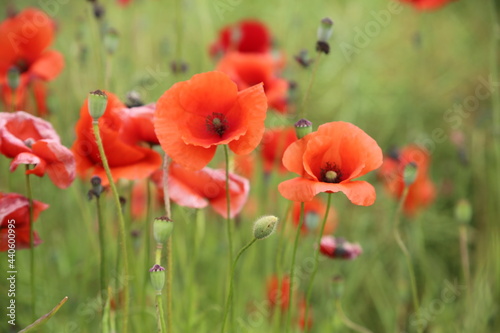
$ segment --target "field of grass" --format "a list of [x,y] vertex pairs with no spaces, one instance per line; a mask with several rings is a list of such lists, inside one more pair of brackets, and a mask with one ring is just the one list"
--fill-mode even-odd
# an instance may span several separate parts
[[[266,24],[274,37],[274,47],[284,53],[287,62],[281,76],[297,84],[291,95],[291,111],[283,115],[269,110],[265,127],[292,126],[299,118],[298,113],[314,70],[314,79],[305,107],[305,117],[313,122],[314,129],[325,122],[349,121],[371,135],[386,154],[393,148],[417,143],[430,153],[429,176],[436,188],[435,200],[412,216],[401,215],[398,228],[408,249],[418,292],[419,309],[415,308],[407,262],[393,235],[398,201],[387,192],[375,171],[362,178],[374,185],[378,197],[370,207],[355,206],[341,193],[332,194],[332,205],[339,219],[334,235],[362,245],[363,253],[354,260],[337,260],[321,256],[310,299],[312,325],[309,332],[371,332],[378,333],[429,332],[492,333],[500,331],[500,122],[499,35],[494,0],[483,2],[459,0],[434,11],[419,12],[407,4],[385,0],[292,1],[232,0],[134,0],[125,8],[110,0],[100,0],[106,10],[104,24],[117,30],[120,42],[114,55],[104,53],[99,31],[103,26],[94,18],[89,1],[21,0],[0,3],[0,18],[4,18],[9,3],[17,8],[36,7],[45,11],[57,24],[57,34],[51,48],[63,53],[66,65],[61,75],[49,83],[49,114],[44,118],[52,124],[66,147],[71,147],[76,138],[74,128],[89,90],[104,89],[124,99],[128,91],[137,90],[145,102],[155,102],[175,83],[214,69],[216,64],[207,51],[222,27],[246,18],[257,18]],[[16,250],[16,326],[7,323],[7,252],[0,252],[0,332],[17,332],[48,312],[67,295],[68,300],[39,332],[103,332],[99,284],[100,259],[96,203],[86,199],[91,183],[78,177],[68,189],[59,189],[46,177],[31,177],[34,198],[51,206],[39,216],[34,227],[44,242],[35,248],[36,319],[32,315],[30,277],[30,250]],[[233,316],[229,321],[226,332],[285,332],[287,313],[271,306],[267,294],[267,280],[273,275],[282,276],[290,272],[296,227],[287,218],[290,204],[277,190],[278,184],[293,177],[291,172],[265,175],[258,151],[248,202],[234,222],[234,254],[252,239],[252,222],[263,215],[276,215],[281,221],[275,234],[255,243],[239,260],[235,275]],[[172,204],[172,276],[172,297],[172,332],[219,332],[227,294],[228,250],[225,220],[210,208],[198,210]],[[154,264],[154,246],[145,247],[152,220],[131,217],[130,196],[133,183],[122,179],[116,183],[121,196],[127,199],[124,210],[128,234],[130,275],[126,277],[130,292],[129,332],[154,332],[157,328],[155,293],[149,282],[149,270]],[[116,319],[116,332],[122,332],[123,273],[117,266],[119,230],[116,210],[110,190],[101,200],[107,232],[106,237],[112,320]],[[301,332],[296,319],[300,316],[299,295],[306,294],[314,260],[317,234],[301,234],[297,251],[291,332]],[[314,57],[316,31],[321,19],[328,16],[335,22],[330,54],[321,56],[315,68],[302,68],[292,57],[304,48]],[[24,167],[9,173],[10,159],[0,155],[0,192],[13,192],[26,195]],[[465,200],[472,206],[472,218],[465,224],[457,219],[456,206]],[[176,74],[170,70],[171,61],[182,61],[188,65],[187,72]],[[221,147],[209,166],[218,168],[225,164]],[[151,217],[165,215],[163,206],[155,201]],[[470,268],[464,268],[464,252],[469,254]],[[462,136],[465,140],[458,145],[456,138]],[[326,201],[326,192],[317,196]]]

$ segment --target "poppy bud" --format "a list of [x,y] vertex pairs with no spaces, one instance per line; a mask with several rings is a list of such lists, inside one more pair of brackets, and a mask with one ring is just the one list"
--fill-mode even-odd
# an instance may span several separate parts
[[167,217],[163,216],[154,219],[153,228],[153,234],[156,242],[161,244],[165,243],[170,236],[172,232],[174,226],[172,221]]
[[411,186],[415,181],[418,173],[418,167],[416,163],[412,162],[409,162],[405,167],[403,173],[403,178],[404,182],[407,187]]
[[472,207],[470,203],[467,199],[462,199],[457,202],[457,203],[454,210],[455,216],[459,223],[464,224],[469,224],[471,220],[473,212]]
[[14,66],[12,67],[10,67],[7,74],[7,82],[9,87],[13,90],[17,89],[20,83],[20,72],[18,67]]
[[309,57],[308,52],[307,50],[301,50],[298,54],[294,56],[294,58],[302,67],[306,68],[310,66],[313,62],[314,60]]
[[92,188],[88,193],[89,200],[91,200],[94,196],[98,199],[104,190],[103,186],[101,184],[101,178],[97,176],[93,176],[90,181],[92,186]]
[[255,222],[253,231],[254,235],[255,238],[259,239],[263,239],[271,235],[275,230],[278,222],[278,218],[274,216],[270,215],[259,218],[256,222]]
[[163,289],[165,281],[165,268],[157,264],[156,264],[149,270],[150,274],[151,284],[158,294],[161,294],[161,290]]
[[303,138],[303,137],[312,132],[312,122],[309,121],[305,119],[301,119],[294,124],[296,125],[294,125],[297,137],[299,139]]
[[133,90],[129,92],[128,92],[126,96],[127,101],[126,104],[128,108],[143,106],[144,104],[141,98],[141,96],[139,92]]
[[119,35],[117,31],[113,28],[109,28],[104,36],[104,45],[106,50],[109,55],[114,54],[117,48],[118,48],[119,40]]
[[324,18],[321,22],[321,23],[318,29],[317,35],[317,39],[316,50],[321,53],[329,54],[330,48],[328,41],[330,38],[332,34],[333,30],[333,22],[332,20],[328,18]]
[[95,90],[97,91],[90,92],[88,98],[88,106],[89,112],[94,121],[97,121],[104,113],[106,109],[107,105],[107,100],[108,100],[107,96],[104,92],[100,90]]

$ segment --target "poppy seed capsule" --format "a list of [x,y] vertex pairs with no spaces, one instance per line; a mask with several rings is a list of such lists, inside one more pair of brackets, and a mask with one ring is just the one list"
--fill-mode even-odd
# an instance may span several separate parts
[[317,37],[317,41],[320,42],[327,43],[331,36],[333,32],[333,21],[329,18],[325,18],[323,19],[322,19],[319,28],[318,26]]
[[7,81],[9,88],[11,88],[13,90],[17,89],[20,83],[20,71],[18,67],[16,66],[12,66],[14,67],[10,67],[7,74]]
[[165,268],[157,264],[156,264],[149,270],[150,274],[151,284],[157,293],[161,293],[162,288],[163,289],[165,282]]
[[455,216],[459,223],[464,224],[469,224],[471,220],[473,213],[472,207],[470,203],[467,199],[462,199],[457,202],[457,203],[454,210]]
[[107,106],[108,98],[106,94],[103,91],[99,90],[95,90],[97,91],[90,92],[88,96],[88,105],[89,113],[93,119],[95,121],[96,121],[103,115],[105,111]]
[[414,162],[409,162],[405,167],[403,173],[403,178],[404,182],[407,187],[411,186],[415,181],[417,177],[418,171],[418,167],[416,163]]
[[172,232],[174,226],[172,221],[167,217],[163,216],[154,219],[153,228],[153,234],[156,242],[159,243],[165,243],[170,236]]
[[274,216],[270,215],[269,216],[265,216],[260,218],[255,222],[253,231],[255,239],[263,239],[269,236],[273,233],[276,228],[278,222],[278,218]]
[[299,139],[303,138],[303,137],[312,132],[312,122],[309,121],[305,119],[301,119],[294,124],[296,125],[294,125],[297,137]]

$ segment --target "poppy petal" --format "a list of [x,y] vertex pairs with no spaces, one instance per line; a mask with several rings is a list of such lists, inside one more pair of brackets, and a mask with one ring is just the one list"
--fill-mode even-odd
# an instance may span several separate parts
[[72,183],[75,178],[76,172],[75,163],[75,159],[72,152],[67,148],[57,142],[50,140],[41,140],[34,143],[32,147],[33,153],[47,161],[47,174],[56,186],[63,189],[68,187]]
[[15,171],[19,165],[23,164],[28,165],[36,165],[36,167],[32,169],[26,171],[26,174],[34,174],[37,176],[41,177],[44,175],[46,167],[46,162],[35,155],[31,153],[21,153],[16,156],[11,163],[10,168],[11,172]]
[[29,73],[43,80],[49,81],[55,78],[60,74],[64,67],[64,59],[61,53],[56,51],[50,50],[45,52],[31,65]]

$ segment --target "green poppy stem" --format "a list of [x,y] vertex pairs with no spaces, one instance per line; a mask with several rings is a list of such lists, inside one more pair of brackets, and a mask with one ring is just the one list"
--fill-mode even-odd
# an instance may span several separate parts
[[105,301],[104,296],[105,290],[107,289],[106,276],[106,266],[105,243],[105,228],[104,221],[102,216],[102,212],[100,200],[100,195],[95,197],[97,215],[98,223],[99,234],[100,254],[100,292],[103,305]]
[[307,333],[309,330],[309,325],[307,325],[310,301],[310,297],[312,290],[313,282],[315,277],[317,273],[319,260],[320,247],[321,241],[331,205],[331,201],[332,193],[327,193],[327,205],[323,220],[322,222],[320,231],[318,235],[317,244],[317,248],[315,252],[314,261],[314,265],[312,274],[308,285],[306,297],[305,321],[306,323],[304,330]]
[[305,206],[304,202],[301,202],[300,211],[299,225],[297,227],[292,255],[292,260],[290,272],[289,300],[288,305],[288,310],[286,326],[286,332],[290,331],[291,320],[292,316],[291,312],[292,308],[291,304],[293,303],[293,291],[294,279],[295,267],[296,255],[300,233],[304,222],[304,206]]
[[[167,270],[166,274],[167,312],[167,332],[172,333],[173,331],[172,304],[172,293],[173,267],[172,244],[172,239],[171,237],[167,240],[166,247],[166,252]],[[169,191],[168,182],[170,162],[170,158],[165,154],[164,158],[163,169],[163,187],[164,201],[165,211],[167,218],[171,219],[171,211]],[[162,245],[158,243],[157,248],[156,263],[160,263],[161,253],[161,246],[158,250],[158,246]]]
[[163,305],[163,300],[161,292],[156,294],[156,305],[157,313],[158,327],[158,331],[162,333],[166,333],[167,332],[167,328],[165,318],[165,313]]
[[309,97],[316,75],[318,69],[321,56],[322,52],[318,52],[314,62],[310,79],[305,93],[302,102],[300,114],[301,114],[300,118],[305,118],[306,114],[306,108]]
[[122,327],[121,332],[128,332],[129,306],[129,302],[130,296],[128,282],[130,280],[129,271],[127,249],[127,243],[125,229],[125,224],[118,192],[114,183],[105,152],[100,134],[98,121],[94,120],[92,124],[94,133],[99,151],[103,167],[106,173],[113,195],[118,215],[119,222],[120,240],[121,255],[123,259],[123,263],[125,278],[123,279],[124,297],[124,306]]
[[[33,221],[34,223],[33,210],[33,206],[32,191],[30,179],[30,174],[25,173],[26,190],[29,206],[28,205],[29,213],[30,239],[30,272],[31,300],[32,316],[32,320],[36,320],[36,309],[35,311],[36,303],[35,278],[35,259],[34,246],[35,248],[34,239],[34,228]],[[26,173],[30,170],[29,164],[25,165]]]

